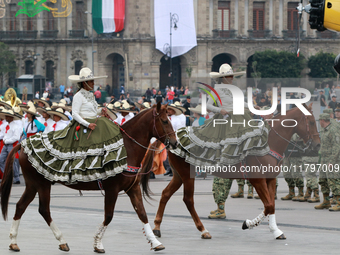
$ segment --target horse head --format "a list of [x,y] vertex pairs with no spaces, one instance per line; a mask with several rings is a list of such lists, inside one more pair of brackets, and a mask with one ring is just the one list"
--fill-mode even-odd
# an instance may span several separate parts
[[315,118],[312,111],[312,102],[308,107],[306,104],[302,104],[308,111],[312,115],[305,115],[302,111],[297,108],[296,107],[295,112],[297,112],[297,117],[294,119],[297,121],[297,125],[295,126],[294,130],[303,140],[306,145],[308,150],[314,150],[318,151],[320,148],[320,137],[318,132],[317,129]]
[[159,101],[156,106],[152,106],[155,108],[153,109],[154,123],[153,132],[155,137],[162,142],[168,147],[169,143],[174,150],[176,148],[178,143],[176,137],[175,132],[172,127],[171,123],[168,118],[167,113],[167,105],[162,105]]

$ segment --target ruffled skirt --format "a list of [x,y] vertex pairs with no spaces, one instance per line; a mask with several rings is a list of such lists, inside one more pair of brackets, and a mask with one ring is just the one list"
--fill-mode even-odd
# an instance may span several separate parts
[[[127,168],[127,163],[126,159],[127,155],[120,130],[113,122],[101,116],[97,121],[95,130],[89,135],[91,130],[73,120],[69,124],[64,130],[50,132],[47,134],[37,134],[22,141],[21,144],[30,161],[37,171],[50,181],[59,181],[71,184],[78,182],[89,182],[114,176],[120,173]],[[96,119],[86,119],[89,123],[94,123]]]

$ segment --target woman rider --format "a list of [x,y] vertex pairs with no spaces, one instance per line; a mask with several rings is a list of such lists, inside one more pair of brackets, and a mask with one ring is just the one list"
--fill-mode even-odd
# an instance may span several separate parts
[[119,128],[107,118],[98,116],[101,112],[95,99],[92,91],[94,86],[94,80],[108,77],[104,76],[98,77],[94,76],[89,68],[83,68],[78,75],[72,75],[68,77],[70,81],[78,84],[78,91],[73,98],[72,109],[72,115],[73,119],[63,130],[47,133],[49,134],[37,134],[38,138],[35,136],[25,140],[22,145],[30,160],[38,172],[42,174],[51,181],[60,181],[69,183],[82,182],[88,182],[100,179],[104,180],[121,172],[126,168],[126,152],[123,147],[123,143]]

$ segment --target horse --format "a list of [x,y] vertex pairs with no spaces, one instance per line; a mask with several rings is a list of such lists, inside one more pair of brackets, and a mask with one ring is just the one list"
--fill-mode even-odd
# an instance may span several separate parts
[[[105,211],[104,220],[95,234],[94,251],[100,253],[106,252],[101,241],[108,224],[112,221],[116,200],[119,192],[124,190],[130,198],[132,204],[139,218],[144,224],[144,229],[147,239],[151,244],[152,249],[156,251],[161,250],[165,248],[155,237],[148,222],[142,199],[142,194],[139,184],[142,178],[147,173],[139,167],[148,147],[151,138],[155,137],[174,149],[177,145],[177,140],[167,115],[167,105],[158,104],[149,109],[141,112],[120,127],[127,154],[127,163],[128,167],[133,166],[140,171],[136,173],[124,172],[112,177],[107,178],[101,182],[102,188],[99,188],[99,181],[85,182],[79,182],[75,184],[67,185],[67,187],[77,190],[104,190],[105,194]],[[45,220],[48,225],[59,242],[59,249],[63,251],[69,251],[69,247],[62,234],[52,219],[50,212],[50,192],[52,182],[43,177],[32,165],[28,160],[27,156],[22,149],[20,152],[19,159],[26,185],[25,191],[16,205],[16,209],[10,233],[11,244],[10,249],[16,251],[20,250],[16,239],[20,220],[27,207],[35,197],[37,192],[39,196],[39,212]],[[9,197],[12,185],[13,177],[13,164],[15,153],[21,149],[21,143],[13,148],[8,157],[6,163],[3,180],[0,187],[1,199],[1,206],[3,218],[7,219]],[[147,186],[147,182],[144,182],[143,188]],[[149,230],[145,227],[147,223]],[[139,137],[132,137],[137,134]]]
[[[271,150],[275,152],[279,155],[283,155],[293,134],[297,133],[307,145],[306,149],[319,149],[320,145],[320,140],[319,136],[313,115],[304,115],[297,107],[288,111],[286,116],[279,114],[274,117],[268,137],[268,144]],[[161,237],[160,227],[167,202],[171,197],[183,184],[184,188],[183,200],[192,217],[197,228],[201,233],[201,238],[206,239],[212,238],[209,231],[204,227],[194,207],[194,184],[195,178],[190,164],[185,161],[185,159],[178,156],[171,152],[168,155],[170,165],[173,171],[173,178],[163,191],[161,197],[157,213],[154,222],[155,226],[153,231],[156,236]],[[286,239],[285,234],[276,226],[275,211],[275,203],[276,177],[280,171],[276,172],[272,171],[266,172],[247,172],[250,183],[254,186],[264,206],[264,210],[259,216],[252,220],[247,220],[243,222],[242,229],[251,229],[259,225],[269,214],[269,227],[271,231],[276,239]],[[246,166],[275,166],[279,167],[282,161],[280,157],[276,158],[268,154],[262,157],[250,156],[246,156]],[[224,178],[237,179],[244,178],[245,166],[239,164],[235,166],[237,170],[233,173],[228,172],[228,174],[213,171],[213,175]],[[148,152],[145,158],[143,168],[149,169],[152,164],[152,152]],[[304,107],[312,114],[312,103],[307,107],[304,103]]]

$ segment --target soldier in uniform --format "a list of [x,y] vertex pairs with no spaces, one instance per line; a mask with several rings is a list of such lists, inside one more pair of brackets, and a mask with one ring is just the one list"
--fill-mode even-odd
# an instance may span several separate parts
[[[322,129],[321,136],[321,147],[320,151],[321,155],[321,167],[320,171],[319,182],[324,199],[323,203],[315,207],[315,209],[327,209],[330,207],[329,211],[340,211],[340,175],[339,171],[334,171],[337,169],[339,161],[338,161],[340,154],[340,149],[339,145],[340,141],[340,135],[339,131],[338,126],[331,122],[329,114],[322,113],[319,118]],[[335,206],[331,207],[330,198],[329,195],[331,189],[337,203]],[[327,165],[327,171],[325,170]]]
[[229,194],[230,189],[232,184],[233,179],[226,179],[218,177],[214,177],[213,183],[213,187],[212,188],[214,200],[218,207],[218,209],[210,212],[210,215],[207,217],[211,219],[220,218],[226,218],[225,209],[225,202]]
[[[237,193],[231,195],[232,198],[243,198],[244,196],[244,190],[245,180],[243,179],[236,179],[238,186],[238,192],[235,192]],[[247,197],[248,199],[252,199],[253,197],[253,187],[249,181],[247,180],[246,182],[248,186],[248,193]]]
[[[303,145],[302,139],[295,133],[292,137],[291,142],[296,143],[296,146],[289,144],[285,153],[285,157],[282,164],[288,167],[289,171],[282,173],[289,187],[289,193],[285,197],[281,197],[281,200],[289,200],[298,201],[304,197],[303,189],[304,187],[304,181],[301,170],[299,166],[303,164],[299,151],[297,146],[301,147],[301,143]],[[299,191],[298,195],[296,197],[294,187],[297,187]]]

